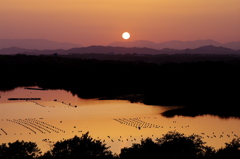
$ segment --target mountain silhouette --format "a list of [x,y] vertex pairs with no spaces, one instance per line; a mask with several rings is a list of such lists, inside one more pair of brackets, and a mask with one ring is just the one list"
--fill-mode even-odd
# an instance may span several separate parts
[[0,49],[0,54],[5,54],[6,55],[11,54],[26,53],[34,52],[35,51],[39,51],[37,50],[27,49],[15,47],[12,47],[8,48],[4,48]]
[[130,47],[131,48],[125,47],[121,47],[103,46],[88,46],[90,47],[75,48],[67,50],[66,52],[70,54],[79,53],[100,53],[117,54],[130,54],[134,53],[141,54],[161,54],[161,51],[156,49],[148,48]]
[[205,40],[187,41],[178,41],[176,40],[159,43],[156,43],[149,41],[140,40],[127,42],[114,42],[109,44],[109,46],[132,47],[144,47],[156,49],[160,50],[165,48],[178,49],[193,49],[198,48],[203,46],[207,46],[209,45],[226,47],[235,50],[239,50],[240,48],[240,41],[235,42],[231,42],[222,44],[216,41],[212,40],[208,39],[210,40]]
[[[178,41],[176,40],[159,43],[151,42],[153,41],[142,40],[123,42],[113,42],[106,46],[119,47],[136,48],[148,48],[157,50],[168,49],[180,50],[187,49],[195,49],[203,46],[207,46],[212,45],[212,46],[229,48],[235,50],[240,50],[240,41],[231,42],[225,43],[222,44],[216,41],[212,40],[208,39],[210,40],[206,40],[184,41]],[[73,48],[78,48],[83,47],[83,46],[79,44],[69,43],[50,41],[45,39],[0,39],[0,49],[9,48],[20,48],[25,49],[50,50],[63,49],[65,50]],[[90,50],[88,46],[84,48]],[[116,52],[120,52],[119,49],[115,48],[119,51]],[[108,50],[112,50],[109,47]],[[90,46],[92,48],[93,50],[93,46]],[[11,53],[15,51],[10,51]],[[94,52],[96,52],[95,49]],[[97,47],[96,45],[95,48]],[[105,50],[107,49],[106,47]]]
[[237,51],[228,48],[222,47],[218,47],[211,45],[207,46],[204,46],[194,49],[189,50],[188,52],[192,54],[233,54]]
[[15,47],[27,49],[36,49],[40,50],[53,49],[68,49],[76,47],[82,47],[81,45],[77,44],[69,43],[59,42],[51,41],[44,39],[0,39],[0,49],[7,48]]
[[240,50],[240,41],[235,41],[237,42],[231,42],[225,43],[221,46],[228,48],[230,48],[234,50]]
[[166,54],[170,55],[177,54],[226,54],[233,54],[238,55],[240,54],[240,50],[234,50],[227,48],[222,47],[218,47],[211,45],[207,46],[203,46],[195,49],[181,49],[183,50],[175,49],[167,49],[167,48],[159,50],[150,48],[130,47],[122,47],[102,46],[94,46],[75,48],[70,49],[66,50],[62,49],[50,50],[38,50],[18,48],[15,47],[0,49],[0,54],[4,55],[13,54],[18,54],[39,55],[48,55],[52,54],[65,55],[88,54],[107,54],[111,55],[124,54],[128,54],[149,55],[155,55]]

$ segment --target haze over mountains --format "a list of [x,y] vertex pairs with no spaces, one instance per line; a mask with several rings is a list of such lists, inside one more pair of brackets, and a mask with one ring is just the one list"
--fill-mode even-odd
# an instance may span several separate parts
[[106,46],[93,46],[83,47],[79,44],[65,43],[57,42],[41,39],[0,39],[0,54],[16,54],[20,53],[27,54],[33,54],[37,55],[42,54],[51,54],[55,53],[62,54],[82,54],[86,53],[121,54],[131,54],[135,53],[140,54],[180,54],[186,53],[189,54],[240,54],[240,42],[233,42],[221,44],[221,43],[211,40],[182,41],[172,41],[161,43],[156,43],[149,41],[140,40],[136,41],[124,42],[114,42]]
[[59,49],[68,49],[76,47],[83,47],[80,44],[68,43],[59,42],[51,41],[44,39],[0,39],[0,49],[14,47],[28,49],[48,50]]

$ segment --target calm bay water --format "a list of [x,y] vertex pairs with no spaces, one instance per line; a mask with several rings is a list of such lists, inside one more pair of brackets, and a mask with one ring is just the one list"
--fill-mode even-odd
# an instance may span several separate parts
[[[79,136],[89,131],[90,135],[95,139],[100,139],[108,145],[113,152],[119,153],[121,148],[130,146],[134,143],[140,143],[141,139],[150,138],[155,139],[170,131],[177,131],[186,135],[197,134],[202,136],[207,145],[217,148],[223,147],[225,143],[230,141],[240,135],[240,120],[235,118],[224,119],[214,116],[207,115],[196,117],[187,117],[177,116],[173,118],[166,118],[160,115],[163,112],[173,107],[151,106],[138,103],[132,103],[122,100],[108,100],[86,99],[81,99],[63,90],[38,90],[19,88],[14,90],[5,92],[0,92],[0,144],[20,140],[36,142],[43,152],[49,150],[54,142],[74,137],[75,135]],[[41,100],[8,100],[8,98],[41,98]]]

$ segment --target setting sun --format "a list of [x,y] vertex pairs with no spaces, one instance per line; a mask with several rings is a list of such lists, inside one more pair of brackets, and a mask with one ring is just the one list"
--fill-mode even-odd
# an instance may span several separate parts
[[122,38],[127,40],[128,39],[130,38],[130,33],[129,32],[125,32],[122,34]]

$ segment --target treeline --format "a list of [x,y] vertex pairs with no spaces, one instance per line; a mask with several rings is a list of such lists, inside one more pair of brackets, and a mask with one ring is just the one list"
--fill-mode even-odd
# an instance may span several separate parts
[[[0,86],[0,90],[8,90],[13,89],[19,86],[25,86],[36,85],[45,89],[63,89],[71,92],[82,98],[128,99],[133,102],[140,101],[146,104],[170,106],[185,106],[189,109],[165,113],[166,116],[172,116],[175,114],[181,114],[189,112],[187,115],[209,114],[220,114],[224,117],[233,116],[240,116],[238,109],[240,103],[238,93],[240,89],[240,78],[239,74],[240,66],[240,62],[213,61],[173,63],[158,64],[141,62],[135,62],[104,60],[97,60],[93,59],[89,60],[78,58],[67,58],[55,56],[37,56],[18,55],[14,56],[0,56],[0,65],[1,71]],[[195,111],[191,114],[192,110]]]
[[113,54],[109,53],[107,54],[101,53],[103,54],[97,53],[88,53],[78,54],[58,55],[60,56],[68,58],[74,58],[89,59],[104,60],[123,61],[142,62],[160,64],[172,63],[195,62],[203,62],[210,61],[214,62],[219,61],[230,63],[239,63],[240,61],[240,56],[235,54],[189,54],[185,53],[185,49],[184,51],[178,54],[166,54],[155,54],[156,55],[150,54],[139,54],[135,53],[131,54]]
[[198,135],[192,135],[186,136],[183,134],[173,131],[175,132],[169,132],[161,137],[156,139],[154,142],[151,138],[142,139],[141,144],[134,144],[130,147],[126,147],[122,148],[120,154],[113,154],[109,149],[105,143],[100,140],[93,139],[88,132],[79,137],[76,136],[70,139],[65,140],[56,142],[50,150],[42,154],[41,150],[38,148],[36,143],[32,142],[17,141],[12,143],[4,144],[0,145],[0,159],[11,159],[15,158],[20,159],[58,159],[62,158],[67,159],[134,159],[176,159],[240,159],[240,138],[234,139],[230,142],[225,144],[225,147],[216,150],[212,147],[204,145],[207,144],[202,141],[202,137]]

